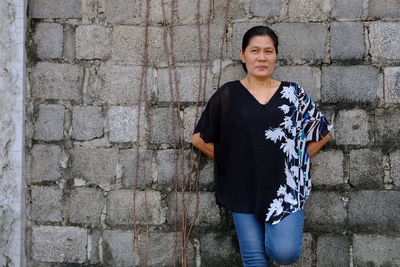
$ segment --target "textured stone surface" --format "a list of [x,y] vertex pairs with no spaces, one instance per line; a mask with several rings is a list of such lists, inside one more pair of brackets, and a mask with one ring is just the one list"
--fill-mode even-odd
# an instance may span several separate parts
[[58,188],[53,187],[33,186],[31,188],[31,193],[32,201],[30,218],[35,221],[40,222],[60,222],[62,219],[62,190]]
[[99,137],[103,136],[104,126],[104,121],[102,113],[101,107],[91,106],[74,106],[72,114],[73,118],[72,119],[72,137],[77,140],[90,140]]
[[325,57],[325,48],[327,41],[328,30],[326,25],[319,23],[278,23],[271,26],[271,28],[279,34],[280,42],[278,58],[294,64],[301,64],[310,62],[321,62]]
[[236,266],[241,262],[240,255],[240,251],[237,250],[234,240],[237,237],[234,235],[229,235],[225,233],[207,233],[200,238],[200,252],[202,260],[202,264],[206,266]]
[[[168,223],[172,224],[176,221],[181,222],[183,202],[184,200],[187,207],[188,211],[187,217],[188,221],[192,223],[194,219],[195,221],[195,225],[213,225],[221,223],[221,217],[220,213],[219,208],[215,202],[215,197],[213,192],[201,192],[198,198],[195,193],[189,192],[185,192],[183,195],[180,191],[178,194],[174,193],[169,196],[168,207]],[[197,201],[199,201],[198,213],[196,219],[195,219],[196,205]],[[177,205],[177,209],[175,212],[175,205]]]
[[375,110],[375,121],[376,125],[375,142],[380,145],[384,146],[386,145],[390,148],[396,146],[398,147],[400,143],[400,109],[392,108],[394,109],[379,109],[381,108]]
[[350,194],[349,209],[349,224],[355,229],[362,229],[363,232],[368,231],[376,232],[385,231],[400,231],[400,226],[398,222],[400,219],[400,205],[398,205],[400,198],[400,192],[396,191],[380,190],[382,191],[368,190],[363,191],[355,191]]
[[76,28],[76,57],[79,59],[106,59],[110,56],[109,41],[109,29],[103,26],[99,25],[81,25]]
[[390,153],[390,168],[391,166],[390,172],[390,176],[396,186],[400,187],[400,150],[396,150],[395,152]]
[[365,51],[364,38],[363,33],[364,31],[362,22],[332,22],[330,31],[331,33],[331,58],[334,60],[359,60],[363,58]]
[[[131,107],[119,106],[114,106],[109,108],[108,115],[108,121],[110,129],[110,134],[109,138],[111,142],[134,142],[142,140],[145,136],[147,130],[146,121],[146,114],[143,106],[141,107],[140,114],[140,118],[138,119],[139,114],[139,110],[138,106]],[[138,139],[137,132],[137,128],[140,127],[139,137]],[[140,121],[140,123],[137,122]]]
[[305,226],[316,229],[326,229],[326,227],[335,226],[342,226],[345,224],[347,215],[343,200],[341,195],[335,192],[313,191],[310,195],[308,202],[305,207]]
[[105,199],[103,195],[103,191],[98,188],[94,188],[78,187],[71,190],[67,199],[66,202],[69,222],[74,223],[79,223],[88,225],[99,226],[100,224],[100,216],[103,210],[105,203]]
[[[157,225],[165,223],[165,212],[161,205],[161,194],[157,191],[147,190],[146,195],[147,200],[145,200],[145,191],[136,191],[134,194],[134,190],[113,190],[108,193],[107,198],[107,213],[106,222],[113,226],[118,225],[146,224],[150,224]],[[135,205],[135,216],[133,216],[133,209]],[[132,197],[135,193],[135,198]]]
[[374,22],[369,25],[369,36],[371,49],[370,50],[372,57],[373,62],[389,62],[400,62],[400,54],[396,52],[400,50],[400,36],[398,33],[400,30],[400,23],[392,22]]
[[61,154],[61,148],[56,145],[43,145],[40,144],[33,146],[32,151],[31,170],[30,168],[31,179],[33,182],[48,181],[54,181],[58,180],[61,176],[60,162]]
[[381,18],[396,19],[400,17],[400,5],[398,1],[396,0],[370,0],[369,3],[368,7],[369,15],[373,17]]
[[[219,67],[217,71],[216,70],[216,75],[219,75],[220,72],[220,81],[219,86],[220,86],[227,82],[234,80],[239,80],[243,78],[246,74],[241,64],[229,64],[228,66],[224,67],[224,63],[222,66],[223,67],[219,72]],[[236,52],[239,53],[239,50]]]
[[320,82],[321,72],[319,68],[305,66],[284,66],[280,67],[276,67],[274,71],[273,78],[283,81],[288,81],[295,82],[302,86],[306,92],[314,102],[318,102],[320,99],[320,94],[321,80]]
[[283,16],[286,12],[286,6],[284,5],[284,1],[280,0],[251,0],[250,5],[250,11],[254,16],[267,17],[278,17]]
[[[145,148],[139,148],[139,158],[138,160],[136,146],[134,149],[122,150],[120,151],[119,160],[119,164],[122,169],[122,182],[124,186],[131,186],[133,185],[142,187],[146,186],[147,187],[152,183],[153,177],[152,178],[153,172],[152,166],[153,160],[153,150],[147,150],[147,152]],[[137,170],[137,165],[138,163],[139,170]],[[136,179],[136,174],[138,175]]]
[[360,109],[355,109],[353,110],[340,110],[336,119],[335,126],[335,138],[337,144],[350,145],[367,145],[370,141],[369,136],[370,126],[368,121],[368,117],[365,111]]
[[87,232],[86,230],[78,227],[62,226],[34,226],[32,230],[32,256],[35,261],[44,262],[59,262],[82,263],[86,260]]
[[388,235],[389,236],[368,234],[363,235],[359,234],[355,234],[353,238],[353,258],[354,266],[358,267],[365,266],[400,266],[400,255],[398,252],[400,249],[400,238]]
[[383,159],[382,152],[378,150],[364,149],[359,149],[350,151],[350,184],[355,185],[353,186],[364,188],[379,188],[383,187],[383,178],[384,174],[383,165]]
[[[378,69],[371,66],[328,66],[326,67],[322,67],[322,75],[321,80],[322,86],[321,90],[322,100],[325,102],[339,103],[340,102],[373,102],[378,100],[378,96],[382,94],[381,76]],[[362,83],[358,82],[363,79]]]
[[[181,114],[178,114],[173,110],[169,108],[154,108],[151,112],[152,124],[151,135],[150,140],[155,143],[168,144],[178,143],[183,137],[182,121]],[[174,115],[171,113],[174,112]]]
[[310,172],[310,176],[313,180],[313,184],[318,185],[338,185],[344,183],[344,172],[343,167],[344,159],[343,152],[339,150],[329,150],[325,151],[319,151],[312,159],[311,169]]
[[30,14],[34,18],[81,18],[81,0],[57,1],[59,0],[33,0],[29,2]]
[[305,233],[303,234],[302,247],[302,253],[299,258],[297,262],[291,265],[275,265],[281,267],[287,266],[296,267],[312,266],[312,265],[315,260],[315,256],[313,250],[313,239],[311,234],[309,233]]
[[387,67],[385,68],[384,69],[384,80],[385,102],[388,103],[400,103],[400,67]]
[[92,148],[80,148],[78,147],[71,150],[72,164],[72,172],[76,178],[83,178],[89,182],[98,185],[107,187],[115,181],[118,157],[118,151],[115,149],[106,149],[100,148],[96,149]]
[[[104,13],[107,21],[114,24],[118,24],[135,23],[140,22],[141,16],[141,2],[144,1],[136,0],[115,0],[113,1],[105,1],[104,9]],[[142,13],[145,13],[144,9]]]
[[33,39],[35,43],[37,48],[36,53],[38,57],[42,59],[51,58],[58,58],[62,56],[63,44],[63,27],[61,24],[53,23],[40,23],[36,25],[34,37]]
[[[157,182],[161,184],[165,184],[172,187],[175,183],[177,179],[180,181],[188,179],[189,169],[188,163],[189,163],[187,159],[189,151],[185,151],[182,154],[181,150],[168,149],[166,150],[159,150],[157,154]],[[181,165],[183,161],[184,166]]]
[[38,62],[32,70],[30,74],[30,83],[33,97],[51,99],[79,100],[80,98],[81,87],[83,82],[83,72],[81,67],[77,65],[42,62]]
[[335,0],[334,5],[332,8],[332,17],[339,19],[352,19],[361,18],[363,14],[363,6],[364,0],[354,0],[350,1],[346,0]]
[[64,115],[65,110],[64,106],[60,105],[43,105],[43,104],[39,106],[39,116],[36,122],[35,127],[35,139],[39,140],[50,141],[57,141],[63,139],[63,135]]
[[332,0],[300,0],[296,1],[289,1],[288,10],[289,17],[298,21],[317,21],[324,20],[329,18],[332,5]]
[[110,266],[135,266],[139,263],[138,254],[136,249],[134,245],[134,235],[132,231],[114,230],[106,230],[103,234],[103,239],[102,243],[103,251],[103,261],[105,265]]
[[336,266],[341,266],[345,267],[350,266],[350,257],[349,252],[350,248],[348,239],[346,236],[334,235],[323,235],[318,238],[317,243],[317,251],[316,249],[317,257],[317,267]]

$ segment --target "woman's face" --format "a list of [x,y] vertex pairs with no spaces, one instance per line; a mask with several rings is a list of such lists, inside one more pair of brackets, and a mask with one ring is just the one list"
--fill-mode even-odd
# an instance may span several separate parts
[[261,36],[255,36],[251,38],[248,45],[244,51],[241,48],[240,54],[242,62],[245,63],[247,70],[248,74],[253,76],[260,77],[269,77],[272,75],[276,62],[277,58],[277,54],[274,46],[273,41],[268,35],[263,35]]

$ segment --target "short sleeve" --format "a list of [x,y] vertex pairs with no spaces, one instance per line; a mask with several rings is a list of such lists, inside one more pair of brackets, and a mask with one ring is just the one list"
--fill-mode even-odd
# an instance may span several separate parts
[[304,131],[305,137],[306,142],[313,141],[318,142],[329,133],[333,126],[334,125],[330,124],[326,117],[320,112],[315,104],[300,85],[297,84],[298,88],[299,106],[302,120],[301,124]]
[[221,107],[220,92],[216,91],[211,97],[202,113],[200,118],[198,122],[195,127],[193,134],[200,132],[200,137],[207,143],[211,142],[216,143],[219,139],[221,125]]

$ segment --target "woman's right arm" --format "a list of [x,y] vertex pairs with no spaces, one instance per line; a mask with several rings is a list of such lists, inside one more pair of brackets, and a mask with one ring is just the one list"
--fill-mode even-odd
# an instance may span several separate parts
[[205,143],[203,139],[200,136],[200,132],[198,132],[192,135],[192,144],[202,152],[208,156],[209,158],[214,159],[214,144],[213,142]]

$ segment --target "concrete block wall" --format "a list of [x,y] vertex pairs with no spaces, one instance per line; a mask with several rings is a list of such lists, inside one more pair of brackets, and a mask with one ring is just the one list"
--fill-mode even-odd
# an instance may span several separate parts
[[[203,157],[200,166],[198,195],[194,186],[184,194],[175,191],[178,181],[189,175],[190,136],[202,106],[196,104],[203,96],[207,100],[221,83],[242,78],[244,74],[238,59],[241,39],[244,32],[253,25],[270,25],[280,36],[279,61],[274,75],[275,79],[296,81],[302,85],[334,125],[333,138],[312,160],[313,191],[306,209],[306,219],[302,257],[294,266],[400,266],[399,250],[400,246],[400,179],[399,175],[400,149],[400,2],[392,0],[289,0],[232,0],[225,20],[226,1],[201,0],[199,6],[200,28],[196,25],[197,1],[176,0],[173,32],[166,32],[172,5],[171,1],[166,1],[150,0],[149,25],[146,32],[146,1],[117,0],[111,1],[89,0],[58,1],[54,0],[29,0],[28,69],[29,85],[26,128],[28,223],[27,232],[27,257],[32,266],[61,266],[65,264],[80,264],[101,266],[137,266],[146,259],[142,249],[148,244],[147,266],[170,266],[181,257],[174,258],[174,244],[181,234],[176,225],[182,225],[182,197],[188,204],[188,220],[197,220],[187,248],[189,266],[242,266],[234,227],[229,212],[217,206],[212,189],[212,161]],[[170,75],[170,56],[165,48],[164,34],[174,37],[172,42],[178,85]],[[147,64],[144,49],[145,31],[149,39]],[[180,102],[179,111],[170,104],[178,98]],[[206,53],[208,30],[210,50]],[[223,40],[223,58],[219,58]],[[207,58],[207,67],[200,62]],[[170,94],[178,89],[179,96]],[[145,236],[147,226],[151,233]],[[141,86],[144,77],[147,83]]]

